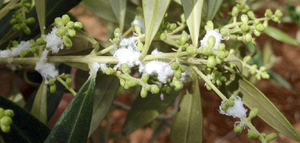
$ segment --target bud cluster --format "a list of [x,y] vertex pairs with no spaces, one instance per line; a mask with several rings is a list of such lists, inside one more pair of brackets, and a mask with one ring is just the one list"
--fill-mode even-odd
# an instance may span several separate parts
[[2,132],[7,133],[9,132],[11,128],[11,123],[12,125],[13,121],[12,119],[14,115],[14,111],[10,109],[6,109],[0,108],[0,127],[2,131]]

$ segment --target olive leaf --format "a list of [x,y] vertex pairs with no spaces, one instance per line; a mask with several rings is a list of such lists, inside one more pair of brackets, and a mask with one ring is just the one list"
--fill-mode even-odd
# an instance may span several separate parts
[[298,45],[298,44],[297,40],[294,39],[282,31],[274,27],[268,26],[264,31],[266,34],[275,39],[282,42],[293,45]]
[[187,25],[190,32],[191,38],[194,46],[196,47],[198,46],[198,42],[200,29],[201,20],[202,10],[204,0],[181,0],[184,10],[185,17],[187,20]]
[[92,116],[93,104],[94,95],[95,79],[95,74],[91,74],[91,75],[81,88],[76,96],[70,104],[65,110],[58,121],[53,129],[50,133],[45,142],[46,143],[60,142],[63,143],[82,143],[87,141],[89,129],[90,129],[90,124]]
[[223,4],[223,0],[209,0],[207,1],[208,3],[208,9],[207,16],[207,20],[213,20],[213,19],[219,10],[219,7],[220,9],[222,2]]
[[34,99],[33,104],[31,110],[31,114],[35,116],[38,119],[45,124],[47,124],[47,85],[45,83],[45,79],[43,79],[42,83],[41,83],[39,88]]
[[98,85],[95,90],[94,100],[93,111],[90,127],[89,136],[98,128],[101,122],[105,117],[109,111],[115,95],[118,90],[119,86],[119,79],[113,76],[101,75],[103,76],[100,76],[96,83]]
[[114,14],[115,16],[118,20],[119,26],[121,30],[122,33],[123,30],[125,21],[125,17],[127,5],[127,0],[109,0],[111,6]]
[[13,122],[11,126],[11,131],[8,133],[4,133],[0,131],[0,133],[6,143],[36,143],[43,142],[46,138],[48,135],[50,131],[48,127],[33,116],[17,105],[2,96],[0,96],[0,106],[5,109],[11,109],[14,111]]
[[201,143],[203,138],[202,134],[203,130],[203,118],[202,111],[201,98],[199,86],[199,82],[197,78],[194,79],[197,79],[193,81],[191,89],[191,93],[187,90],[180,104],[180,109],[175,118],[172,124],[171,131],[171,142],[174,143]]
[[40,30],[43,35],[45,31],[44,30],[45,25],[46,21],[46,0],[35,0],[35,3],[37,15],[39,23]]
[[246,106],[248,106],[250,109],[255,108],[259,109],[258,116],[268,124],[276,130],[283,134],[284,135],[296,141],[300,141],[300,137],[296,130],[295,129],[285,117],[276,107],[268,98],[251,83],[244,78],[243,78],[239,80],[239,86],[240,90],[243,95],[243,100]]
[[138,97],[138,99],[134,101],[134,102],[131,109],[128,114],[126,121],[123,127],[123,132],[126,136],[127,135],[139,128],[140,128],[156,119],[159,115],[160,113],[164,112],[175,99],[177,97],[178,93],[174,91],[173,91],[168,95],[164,95],[164,100],[161,100],[160,96],[158,95],[149,95],[145,98]]
[[[145,46],[144,48],[148,49],[154,37],[159,29],[161,23],[167,10],[171,0],[143,0],[142,3],[143,7],[143,11],[145,23]],[[142,53],[145,54],[147,53]]]

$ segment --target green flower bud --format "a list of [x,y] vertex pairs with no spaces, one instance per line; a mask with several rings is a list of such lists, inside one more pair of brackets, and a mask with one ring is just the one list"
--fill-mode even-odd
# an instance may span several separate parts
[[215,67],[217,63],[216,62],[216,58],[213,56],[209,56],[207,60],[207,65],[210,69],[211,68]]
[[134,25],[134,29],[136,33],[141,34],[142,32],[142,30],[140,26],[136,25]]
[[72,47],[72,42],[70,38],[66,36],[63,36],[63,41],[64,45],[68,48]]
[[167,37],[165,33],[161,33],[160,37],[160,41],[161,40],[163,41],[167,39]]
[[281,18],[283,15],[283,13],[279,10],[278,9],[275,11],[275,15],[277,18]]
[[244,23],[248,23],[248,19],[249,20],[247,15],[246,14],[242,14],[244,15],[241,15],[241,21]]
[[206,31],[213,30],[214,29],[214,25],[212,21],[207,21],[206,26],[205,24],[205,29]]
[[[80,22],[75,22],[74,25],[74,27],[78,29],[82,29],[83,28],[83,24]],[[120,30],[120,29],[119,28],[119,30]]]
[[255,15],[253,11],[248,11],[247,14],[249,18],[253,20],[256,19]]
[[54,94],[56,91],[56,84],[52,84],[54,85],[50,85],[50,94]]
[[30,8],[31,8],[31,3],[29,2],[25,2],[24,5],[25,7]]
[[181,14],[180,17],[182,23],[185,23],[186,21],[184,14]]
[[[221,107],[222,111],[227,111],[228,107],[229,108],[228,104],[222,104]],[[208,90],[209,90],[209,89],[208,88]]]
[[6,109],[5,111],[4,109],[4,115],[11,117],[15,116],[14,115],[14,111],[10,109]]
[[277,134],[273,133],[270,134],[265,137],[265,139],[268,141],[266,142],[270,142],[276,139],[277,138]]
[[143,46],[144,46],[142,42],[140,41],[138,41],[137,44],[138,50],[142,51],[143,50]]
[[2,117],[0,121],[1,125],[1,126],[6,125],[8,126],[12,124],[12,120],[11,117],[7,116],[3,116],[5,117]]
[[251,60],[251,56],[247,56],[243,58],[243,60],[246,64],[247,63]]
[[271,78],[270,77],[270,75],[266,72],[264,72],[261,74],[262,78],[267,79]]
[[1,128],[2,132],[7,133],[9,132],[11,127],[6,125],[2,125]]
[[140,94],[140,95],[142,98],[146,98],[148,93],[148,91],[144,88],[142,88]]
[[17,21],[16,18],[12,18],[10,21],[10,24],[14,24],[18,22]]
[[258,36],[262,35],[260,34],[262,33],[256,30],[254,30],[254,35],[258,37]]
[[158,86],[156,85],[151,85],[150,89],[151,93],[156,94],[158,94],[160,90]]
[[172,83],[175,88],[176,91],[178,91],[183,88],[183,84],[178,80],[173,80]]
[[73,29],[68,29],[68,34],[70,37],[74,37],[76,35],[76,31]]
[[247,138],[253,139],[257,139],[259,137],[259,133],[258,135],[254,130],[250,129],[248,132],[247,136],[249,137]]
[[233,102],[235,101],[229,100],[228,100],[226,104],[227,104],[228,107],[233,107],[235,103]]
[[263,24],[263,25],[265,28],[269,26],[267,25],[269,25],[267,20],[265,20]]
[[130,73],[130,69],[128,65],[129,64],[122,64],[121,68],[123,73],[129,74]]
[[263,24],[259,24],[255,26],[256,30],[261,32],[264,31],[265,27],[264,28]]
[[146,83],[147,83],[150,77],[149,74],[142,74],[141,80]]
[[27,26],[23,28],[24,33],[27,35],[31,34],[31,29]]
[[243,23],[241,26],[241,30],[244,32],[247,32],[249,29],[249,27],[247,23]]
[[172,70],[176,70],[179,69],[179,63],[175,62],[171,64],[171,68]]
[[188,46],[186,49],[187,52],[191,54],[197,54],[198,49],[192,46]]
[[184,30],[181,35],[181,37],[180,41],[181,45],[184,45],[189,38],[189,36]]
[[35,23],[35,18],[34,17],[30,17],[26,19],[26,24],[31,24]]
[[66,78],[66,83],[68,87],[72,87],[72,79],[70,78]]
[[70,21],[66,24],[67,28],[73,29],[74,27],[74,22],[72,21]]
[[105,72],[107,75],[111,75],[115,73],[115,72],[116,71],[111,68],[107,68],[106,67]]
[[26,50],[24,52],[23,50],[20,54],[20,57],[25,57],[29,52],[30,51]]
[[233,6],[232,12],[232,16],[234,16],[234,17],[238,15],[239,13],[239,9],[235,6],[234,8]]
[[252,35],[250,33],[246,33],[248,34],[244,35],[244,41],[247,42],[251,42],[252,40]]
[[234,132],[238,134],[240,134],[242,132],[243,128],[244,127],[240,124],[238,124],[238,125],[234,127]]
[[175,73],[175,75],[176,79],[180,79],[182,76],[182,72],[180,70],[176,70]]
[[222,28],[220,31],[223,36],[225,36],[229,34],[229,29],[227,28]]
[[174,23],[172,23],[168,25],[170,31],[171,30],[172,31],[176,29],[177,27],[178,26]]
[[207,43],[208,47],[213,48],[215,44],[216,40],[217,39],[213,36],[210,36],[207,41]]
[[62,19],[60,17],[56,17],[58,18],[55,18],[55,22],[54,22],[57,27],[63,27],[64,25]]
[[250,120],[256,117],[258,113],[258,109],[256,108],[255,108],[251,109],[251,110],[248,117],[249,117]]
[[66,14],[65,13],[62,17],[62,21],[65,26],[70,20],[70,17]]
[[267,9],[265,12],[265,16],[270,18],[271,16],[272,18],[273,12],[269,9]]
[[48,82],[49,85],[54,85],[56,80],[57,79],[50,79]]
[[65,35],[67,31],[67,29],[63,27],[61,27],[57,29],[56,34],[58,37],[61,37]]

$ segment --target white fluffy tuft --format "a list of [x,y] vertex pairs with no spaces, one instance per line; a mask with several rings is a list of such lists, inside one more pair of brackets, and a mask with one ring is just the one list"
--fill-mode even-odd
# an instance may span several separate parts
[[138,17],[140,18],[135,18],[134,22],[133,20],[132,23],[133,25],[137,25],[137,26],[141,27],[143,33],[145,31],[144,20],[142,17]]
[[213,49],[216,50],[217,50],[220,44],[222,39],[223,39],[221,34],[214,30],[209,30],[204,37],[200,42],[201,42],[201,46],[204,47],[208,46],[207,44],[208,38],[212,36],[215,37],[215,44]]
[[51,32],[47,34],[47,35],[45,39],[47,44],[46,43],[46,47],[51,48],[49,49],[53,52],[51,53],[57,53],[64,48],[62,38],[61,38],[56,35],[57,29],[57,27],[53,27]]
[[47,82],[47,80],[55,77],[59,74],[58,73],[57,69],[56,69],[54,64],[48,63],[47,64],[47,59],[48,51],[46,50],[44,50],[41,57],[40,56],[40,60],[36,63],[35,70],[39,72],[42,76],[42,77],[46,79],[46,84]]
[[156,74],[158,78],[159,81],[163,83],[166,83],[167,82],[167,78],[173,75],[174,73],[174,72],[171,68],[171,67],[168,63],[159,61],[152,61],[144,65],[144,67],[143,72],[149,74]]
[[244,117],[246,117],[247,109],[243,106],[243,102],[241,98],[238,96],[234,96],[235,98],[234,102],[234,106],[232,107],[230,107],[225,111],[222,110],[222,104],[224,104],[226,103],[222,103],[219,107],[220,113],[225,115],[234,117],[235,118],[240,118],[240,119]]
[[21,41],[18,46],[10,50],[4,50],[0,51],[0,58],[4,58],[15,57],[19,56],[21,53],[22,52],[31,48],[31,46],[30,41]]

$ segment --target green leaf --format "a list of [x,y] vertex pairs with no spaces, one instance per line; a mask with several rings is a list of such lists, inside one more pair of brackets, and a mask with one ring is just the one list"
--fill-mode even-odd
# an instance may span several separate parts
[[33,116],[29,113],[24,110],[14,103],[5,98],[1,96],[0,97],[0,107],[4,108],[5,109],[10,109],[14,110],[14,113],[13,122],[11,126],[11,131],[8,133],[4,133],[0,131],[1,136],[2,136],[6,143],[40,143],[44,141],[48,135],[50,131],[48,127]]
[[258,108],[259,110],[258,116],[268,124],[276,130],[283,134],[284,135],[294,140],[299,141],[300,141],[300,137],[296,130],[295,129],[285,117],[274,105],[268,98],[251,83],[245,79],[244,78],[239,81],[240,92],[241,91],[243,95],[243,100],[246,105],[251,109],[254,108]]
[[208,9],[207,16],[207,20],[213,20],[213,19],[221,6],[221,5],[223,1],[224,0],[208,0]]
[[115,16],[112,8],[110,5],[110,1],[106,0],[83,0],[82,4],[90,10],[97,16],[109,21],[117,23],[118,21]]
[[42,83],[41,83],[39,88],[34,99],[33,106],[32,104],[31,114],[35,116],[38,119],[45,124],[47,124],[47,85],[45,83],[45,79],[43,79]]
[[173,91],[168,95],[164,95],[164,100],[161,100],[161,99],[159,95],[149,95],[145,98],[138,97],[138,99],[134,101],[134,102],[131,109],[128,114],[126,121],[123,127],[123,131],[125,135],[127,135],[139,128],[140,128],[156,119],[159,115],[161,113],[165,111],[174,100],[177,97],[178,93]]
[[201,19],[202,9],[204,0],[181,0],[183,5],[184,11],[185,16],[187,20],[187,25],[190,32],[192,41],[194,46],[196,47],[198,46],[200,29]]
[[175,118],[172,124],[171,131],[171,142],[174,143],[202,143],[202,138],[203,138],[202,134],[203,128],[203,118],[202,111],[201,98],[198,80],[197,79],[193,81],[193,83],[190,94],[188,90],[182,100],[180,104],[180,109]]
[[[145,24],[145,44],[144,48],[148,49],[149,48],[154,37],[159,29],[161,23],[167,10],[170,3],[170,0],[144,0],[142,1]],[[143,54],[145,54],[144,52]]]
[[[17,4],[18,0],[13,0],[9,1],[7,5],[6,5],[2,8],[0,10],[0,19],[1,19],[7,15],[12,9],[11,8],[15,6]],[[1,4],[2,6],[2,1]]]
[[48,137],[47,138],[45,142],[46,143],[52,143],[56,142],[61,143],[83,143],[87,141],[89,129],[90,129],[90,124],[92,115],[93,105],[94,94],[95,80],[95,76],[93,73],[92,75],[84,84],[79,91],[77,95],[70,104],[65,110]]
[[268,26],[264,31],[266,34],[275,39],[282,42],[293,45],[298,45],[298,42],[294,39],[282,31],[274,27]]
[[35,5],[38,19],[39,23],[40,30],[43,35],[45,31],[44,30],[45,25],[46,21],[46,0],[35,0]]
[[98,85],[95,90],[94,102],[93,109],[93,113],[90,126],[89,136],[98,128],[101,122],[105,117],[109,111],[115,95],[117,93],[119,86],[119,79],[113,76],[102,75],[97,81],[97,85]]
[[120,29],[121,29],[122,32],[123,30],[125,21],[125,17],[127,4],[127,0],[109,0],[111,6],[115,16],[118,20]]

